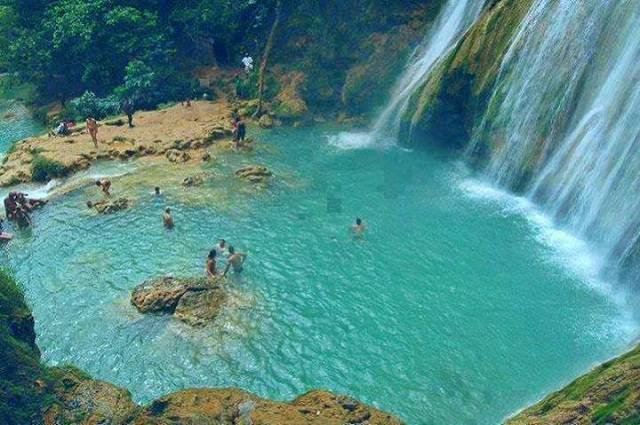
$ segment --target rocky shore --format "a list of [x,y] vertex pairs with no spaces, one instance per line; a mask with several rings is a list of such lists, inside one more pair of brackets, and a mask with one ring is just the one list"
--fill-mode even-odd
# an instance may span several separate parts
[[[93,378],[74,367],[50,368],[41,363],[39,350],[35,342],[34,320],[21,291],[11,276],[0,270],[0,344],[3,348],[0,352],[0,417],[7,425],[54,424],[167,425],[171,424],[198,425],[237,425],[241,424],[268,425],[300,425],[311,424],[334,425],[350,424],[397,425],[402,423],[398,418],[346,396],[340,396],[324,391],[311,391],[289,402],[267,400],[238,389],[188,389],[167,395],[145,406],[136,404],[127,390]],[[164,304],[140,303],[155,310]]]
[[210,160],[212,155],[208,148],[218,143],[222,146],[231,147],[231,107],[224,101],[213,102],[197,101],[189,107],[178,104],[166,109],[136,113],[134,117],[135,127],[129,128],[121,117],[100,122],[98,134],[98,148],[96,149],[83,125],[76,126],[69,136],[38,136],[19,141],[4,159],[0,171],[0,187],[33,181],[45,181],[52,178],[64,176],[85,169],[98,160],[128,160],[143,157],[175,163],[197,163]]

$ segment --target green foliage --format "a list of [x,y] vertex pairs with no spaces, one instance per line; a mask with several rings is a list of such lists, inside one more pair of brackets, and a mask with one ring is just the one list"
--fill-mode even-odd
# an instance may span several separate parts
[[98,98],[93,92],[87,91],[81,96],[71,101],[70,106],[63,115],[69,118],[73,117],[77,120],[83,120],[90,116],[97,119],[101,119],[118,113],[120,109],[120,103],[116,96],[109,96],[105,98]]
[[32,180],[38,182],[47,182],[53,178],[62,177],[68,175],[70,171],[69,168],[58,162],[39,154],[34,156],[31,167]]
[[39,414],[42,406],[46,399],[46,395],[39,393],[33,382],[42,376],[43,371],[40,365],[39,353],[32,340],[33,334],[33,323],[21,289],[12,276],[7,270],[0,269],[0,347],[0,412],[0,417],[5,425],[21,425],[31,423],[31,419]]

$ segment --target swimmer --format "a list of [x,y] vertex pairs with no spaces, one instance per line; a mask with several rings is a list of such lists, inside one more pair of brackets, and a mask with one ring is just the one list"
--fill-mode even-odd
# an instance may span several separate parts
[[216,251],[217,250],[213,249],[209,252],[206,262],[205,267],[205,272],[207,277],[210,278],[215,278],[217,274],[216,265]]
[[175,224],[174,221],[170,208],[166,208],[164,213],[162,215],[163,221],[165,228],[169,229],[173,228]]
[[355,235],[359,236],[363,234],[365,232],[366,228],[364,224],[361,219],[362,218],[356,218],[355,226],[354,224],[352,227],[352,231]]
[[220,239],[218,244],[217,244],[215,249],[216,249],[218,255],[225,255],[227,252],[227,248],[225,239]]
[[96,182],[96,186],[100,187],[104,193],[108,196],[111,196],[110,190],[111,186],[111,184],[110,180],[106,179],[101,179],[103,180],[97,180]]
[[228,262],[223,274],[224,278],[229,270],[232,266],[235,273],[240,273],[243,269],[243,265],[246,259],[247,254],[239,252],[236,253],[233,246],[229,246],[228,250],[230,255],[227,258]]
[[155,196],[159,196],[161,195],[161,191],[159,186],[156,186],[154,190]]

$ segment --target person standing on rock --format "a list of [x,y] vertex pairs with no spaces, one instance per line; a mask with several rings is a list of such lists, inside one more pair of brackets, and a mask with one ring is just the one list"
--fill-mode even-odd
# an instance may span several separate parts
[[216,262],[216,251],[217,250],[213,249],[209,252],[206,262],[205,267],[205,272],[207,276],[207,277],[212,279],[217,277]]
[[97,134],[98,130],[98,124],[95,118],[92,117],[88,117],[86,121],[86,126],[89,133],[96,149],[98,148]]
[[165,228],[169,229],[173,229],[175,225],[174,220],[174,219],[171,213],[171,209],[167,207],[164,212],[162,216]]
[[132,100],[131,99],[127,99],[122,103],[121,107],[122,111],[127,115],[129,128],[133,128],[134,127],[133,122],[133,115],[135,112],[134,104]]

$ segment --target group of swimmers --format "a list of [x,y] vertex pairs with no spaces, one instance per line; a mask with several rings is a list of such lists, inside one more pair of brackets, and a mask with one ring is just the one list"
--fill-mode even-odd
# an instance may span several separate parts
[[247,253],[236,252],[234,247],[230,245],[227,247],[225,239],[220,239],[219,243],[217,244],[215,248],[211,249],[207,257],[205,265],[205,272],[208,278],[216,278],[219,274],[217,267],[217,258],[226,257],[227,264],[224,270],[220,275],[224,278],[230,269],[232,268],[235,273],[241,273],[243,269],[243,265],[247,257]]

